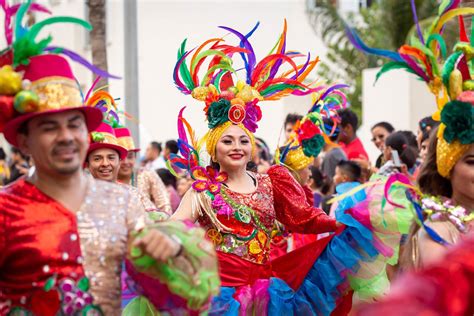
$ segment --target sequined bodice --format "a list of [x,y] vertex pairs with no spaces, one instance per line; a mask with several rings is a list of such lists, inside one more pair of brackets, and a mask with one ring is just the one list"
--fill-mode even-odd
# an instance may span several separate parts
[[231,229],[231,232],[223,231],[218,231],[218,229],[206,215],[201,216],[199,220],[202,226],[206,228],[208,237],[214,242],[217,251],[234,254],[244,259],[257,263],[264,263],[268,261],[269,257],[269,249],[272,231],[275,224],[275,215],[272,184],[270,179],[267,175],[253,174],[257,181],[257,187],[255,191],[249,194],[245,194],[234,192],[224,187],[221,190],[221,198],[232,208],[226,213],[216,212],[218,220],[225,226]]

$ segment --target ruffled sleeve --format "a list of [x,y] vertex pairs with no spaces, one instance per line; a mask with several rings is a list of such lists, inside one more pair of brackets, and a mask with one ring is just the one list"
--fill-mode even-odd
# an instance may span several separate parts
[[268,174],[271,180],[272,184],[274,199],[274,203],[277,220],[284,224],[290,230],[299,233],[311,233],[313,234],[327,232],[336,230],[336,220],[328,215],[323,211],[308,204],[306,195],[304,190],[298,182],[293,177],[286,168],[279,166],[273,166],[269,169]]

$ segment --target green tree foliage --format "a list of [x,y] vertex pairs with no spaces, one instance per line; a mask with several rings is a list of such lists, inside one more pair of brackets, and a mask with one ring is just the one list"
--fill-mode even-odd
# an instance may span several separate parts
[[[383,0],[375,1],[370,7],[361,9],[358,14],[350,14],[343,18],[339,13],[332,0],[310,0],[307,11],[311,23],[317,35],[321,37],[328,49],[326,58],[318,66],[320,76],[331,82],[338,81],[352,86],[348,92],[348,98],[353,110],[360,115],[361,110],[362,74],[363,69],[381,66],[386,61],[376,56],[368,56],[355,49],[348,39],[344,31],[345,23],[355,28],[368,46],[392,50],[396,50],[407,41],[407,37],[415,35],[414,24],[410,2],[406,0]],[[417,12],[419,20],[423,21],[437,14],[438,4],[436,0],[416,0]]]

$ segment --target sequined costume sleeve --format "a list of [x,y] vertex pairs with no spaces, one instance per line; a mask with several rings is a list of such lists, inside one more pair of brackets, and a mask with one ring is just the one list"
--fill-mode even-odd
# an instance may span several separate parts
[[138,188],[145,194],[149,196],[150,200],[153,202],[157,209],[170,215],[172,214],[171,206],[167,190],[162,181],[159,177],[155,172],[148,170],[142,169],[138,172],[138,176],[137,180],[138,184]]
[[284,224],[291,231],[299,233],[321,233],[336,230],[336,220],[327,215],[323,211],[308,204],[306,195],[303,189],[292,176],[287,169],[281,166],[273,166],[269,169],[268,174],[271,180],[273,189],[275,210],[278,221]]

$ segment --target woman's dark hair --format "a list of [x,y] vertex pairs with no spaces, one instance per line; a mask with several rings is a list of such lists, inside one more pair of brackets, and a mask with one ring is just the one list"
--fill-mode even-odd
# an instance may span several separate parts
[[170,185],[174,188],[176,189],[176,178],[169,170],[164,168],[157,169],[157,173],[163,182],[165,186],[169,186]]
[[320,190],[321,194],[326,196],[331,188],[331,179],[327,179],[329,178],[323,174],[320,169],[314,166],[310,166],[311,176],[312,180],[313,178],[315,188]]
[[[436,150],[438,140],[437,139],[437,126],[430,133],[430,140],[427,155],[421,167],[417,180],[418,186],[423,194],[448,197],[451,197],[452,193],[452,188],[451,183],[448,179],[443,177],[439,174],[437,169]],[[400,257],[400,262],[402,269],[410,269],[414,268],[414,264],[412,255],[414,246],[413,242],[413,238],[417,235],[420,228],[420,224],[414,223],[410,226],[410,231],[403,251]]]
[[395,131],[395,129],[390,123],[383,121],[381,122],[379,122],[372,126],[371,131],[376,128],[379,127],[383,128],[384,129],[390,133],[391,133]]
[[424,132],[428,130],[429,129],[427,128],[432,129],[436,127],[439,126],[439,122],[434,120],[433,120],[431,116],[429,116],[422,118],[419,122],[419,127],[422,132]]
[[422,134],[422,136],[420,144],[424,142],[425,140],[429,139],[431,134],[430,131],[424,131]]
[[391,150],[396,150],[399,156],[401,161],[406,165],[409,170],[415,165],[418,155],[417,151],[412,145],[405,135],[405,133],[401,131],[397,131],[388,136],[385,141],[385,145],[388,147],[389,146],[393,149]]
[[5,160],[6,158],[6,154],[3,148],[0,147],[0,160]]
[[430,139],[427,155],[421,167],[420,172],[418,176],[417,182],[420,189],[424,194],[448,197],[451,197],[452,193],[452,186],[450,180],[441,176],[438,172],[436,156],[437,138],[437,131],[433,131],[431,134]]

